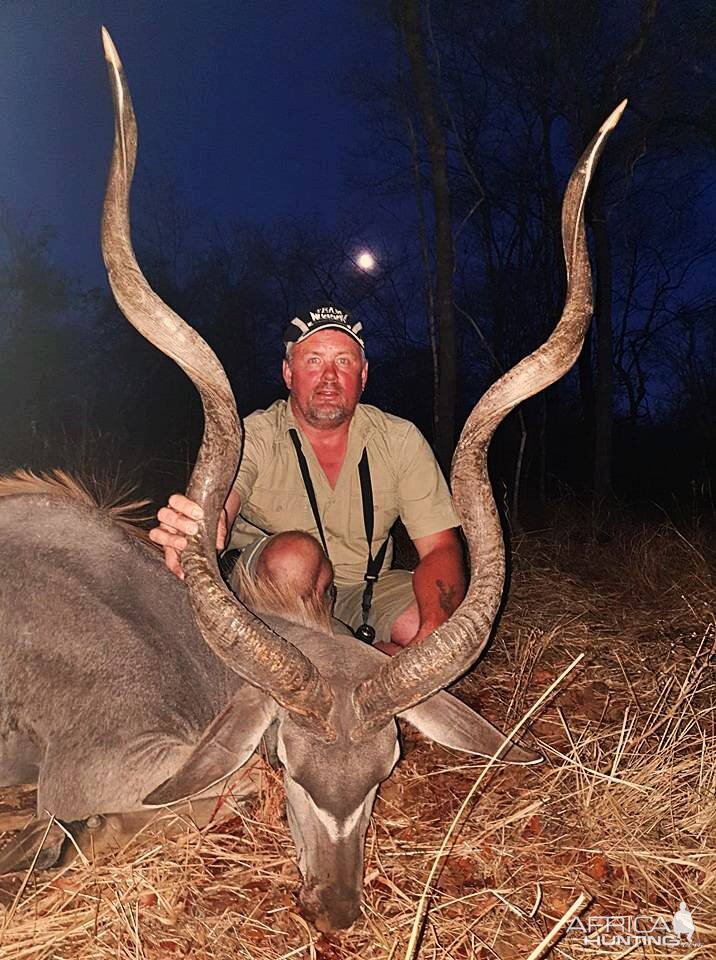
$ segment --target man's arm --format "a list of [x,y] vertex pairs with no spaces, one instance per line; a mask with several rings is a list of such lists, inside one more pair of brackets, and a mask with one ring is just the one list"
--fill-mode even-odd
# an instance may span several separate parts
[[417,632],[410,642],[426,637],[448,619],[464,598],[466,590],[466,580],[462,549],[456,529],[449,529],[414,541],[420,559],[413,575],[413,587],[418,607],[420,622]]
[[[168,506],[160,509],[157,515],[160,524],[149,532],[150,540],[164,548],[165,562],[170,571],[183,580],[183,574],[180,562],[180,555],[187,545],[186,535],[196,534],[198,527],[197,522],[203,515],[200,507],[186,496],[177,493],[169,497]],[[237,491],[233,489],[228,496],[218,522],[217,533],[217,550],[222,550],[225,545],[228,532],[231,528],[240,508],[240,497]]]
[[391,655],[398,653],[401,648],[426,637],[448,618],[464,599],[466,588],[466,579],[461,546],[457,531],[453,528],[414,540],[420,561],[413,574],[412,584],[416,600],[393,624],[390,643],[377,643],[377,648]]

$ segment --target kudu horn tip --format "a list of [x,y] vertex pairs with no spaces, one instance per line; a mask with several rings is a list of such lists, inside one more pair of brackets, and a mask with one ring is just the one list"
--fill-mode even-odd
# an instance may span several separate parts
[[101,30],[102,41],[106,59],[118,70],[121,66],[121,62],[117,50],[109,32],[103,24]]
[[628,103],[628,99],[624,98],[610,114],[602,124],[599,130],[600,134],[613,130],[619,122],[624,111]]

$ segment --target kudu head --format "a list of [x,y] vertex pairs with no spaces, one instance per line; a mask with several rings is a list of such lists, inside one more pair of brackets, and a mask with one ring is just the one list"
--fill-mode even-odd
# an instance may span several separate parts
[[611,114],[584,153],[570,179],[563,204],[562,231],[567,269],[567,297],[561,320],[547,342],[497,381],[476,405],[464,428],[452,463],[452,487],[469,550],[472,574],[466,598],[450,619],[425,640],[390,659],[352,639],[289,623],[275,616],[255,617],[225,586],[218,571],[214,543],[218,516],[236,471],[243,436],[231,389],[220,363],[205,341],[154,294],[138,267],[131,245],[128,204],[137,146],[136,122],[121,63],[108,33],[102,31],[115,111],[115,139],[102,220],[102,249],[111,287],[122,312],[144,337],[177,362],[198,388],[205,412],[204,436],[186,494],[203,506],[205,519],[182,555],[182,564],[196,622],[208,645],[247,683],[220,717],[214,721],[183,768],[146,800],[152,803],[169,802],[191,794],[230,774],[248,759],[269,726],[277,730],[277,755],[284,766],[288,817],[304,881],[302,904],[322,930],[350,926],[360,910],[364,837],[377,787],[390,773],[399,755],[396,717],[402,717],[439,742],[453,748],[524,761],[532,756],[506,744],[500,732],[442,690],[473,665],[487,642],[504,586],[504,544],[487,471],[487,448],[498,425],[516,405],[560,378],[576,361],[592,314],[591,281],[583,218],[586,188],[606,138],[620,118],[624,103]]

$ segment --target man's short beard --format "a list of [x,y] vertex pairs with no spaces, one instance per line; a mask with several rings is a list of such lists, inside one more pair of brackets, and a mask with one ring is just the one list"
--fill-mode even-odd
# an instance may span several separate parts
[[345,422],[349,419],[351,415],[348,409],[345,405],[341,404],[330,407],[324,407],[308,406],[304,413],[305,418],[308,423],[316,428],[336,426]]

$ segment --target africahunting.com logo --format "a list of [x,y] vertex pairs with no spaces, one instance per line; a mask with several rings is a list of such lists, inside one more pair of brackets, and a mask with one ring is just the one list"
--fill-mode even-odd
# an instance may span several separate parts
[[642,914],[630,916],[593,916],[583,919],[577,917],[572,920],[567,929],[567,936],[571,935],[581,937],[585,945],[611,948],[622,947],[654,946],[675,948],[686,947],[696,942],[696,930],[692,916],[685,902],[682,901],[677,912],[672,915],[650,914]]

